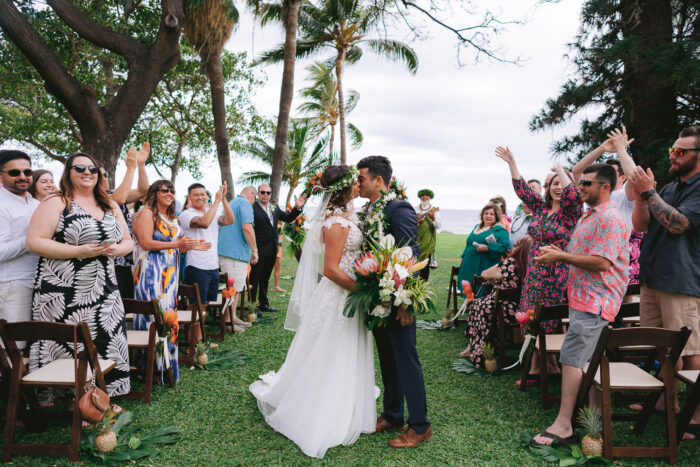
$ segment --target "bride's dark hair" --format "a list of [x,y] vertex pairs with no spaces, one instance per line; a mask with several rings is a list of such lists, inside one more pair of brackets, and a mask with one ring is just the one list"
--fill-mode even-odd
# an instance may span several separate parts
[[[347,165],[334,165],[328,167],[323,173],[320,181],[321,185],[325,188],[337,182],[347,175],[350,169]],[[331,209],[338,207],[346,210],[347,204],[352,200],[353,184],[351,184],[346,189],[332,193],[329,201],[328,208]]]

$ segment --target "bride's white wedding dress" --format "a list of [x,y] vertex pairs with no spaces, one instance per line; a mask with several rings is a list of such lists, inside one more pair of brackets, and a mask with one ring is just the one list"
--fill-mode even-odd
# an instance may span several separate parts
[[[359,314],[350,319],[343,315],[344,303],[348,292],[324,276],[316,287],[303,313],[300,326],[292,342],[285,360],[278,372],[269,372],[250,385],[250,391],[257,399],[259,409],[270,426],[297,444],[307,456],[322,458],[329,447],[353,444],[361,433],[374,433],[376,420],[373,341]],[[353,276],[353,265],[360,252],[364,237],[358,226],[357,218],[354,214],[348,219],[334,214],[322,223],[327,228],[336,223],[350,228],[339,265],[348,275]]]

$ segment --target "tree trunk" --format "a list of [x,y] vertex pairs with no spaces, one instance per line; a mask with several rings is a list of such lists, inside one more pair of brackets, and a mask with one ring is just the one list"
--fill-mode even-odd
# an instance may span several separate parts
[[[114,175],[119,156],[124,142],[115,142],[111,135],[102,133],[98,135],[92,134],[86,134],[83,140],[82,151],[91,156],[95,159],[97,163],[109,173]],[[115,180],[113,176],[109,180],[111,190],[115,188]]]
[[229,201],[233,199],[234,189],[231,167],[230,154],[228,144],[228,138],[226,124],[225,91],[224,93],[224,79],[221,61],[221,51],[212,55],[205,64],[207,76],[210,83],[213,116],[214,120],[215,138],[219,165],[221,173],[222,181],[225,181],[228,187],[226,197]]
[[669,181],[671,177],[668,173],[669,163],[665,149],[675,138],[679,130],[676,100],[673,86],[658,79],[648,58],[651,52],[659,54],[659,50],[671,44],[673,33],[671,0],[622,0],[620,6],[622,17],[621,27],[624,39],[636,41],[635,53],[631,53],[624,63],[621,88],[621,101],[623,105],[623,120],[631,137],[637,138],[634,144],[634,157],[641,166],[652,168],[660,186]]
[[271,202],[276,203],[279,197],[287,151],[288,137],[288,128],[294,89],[294,73],[296,53],[296,41],[300,0],[283,0],[283,12],[285,32],[284,59],[278,119],[276,130],[270,186],[272,191]]
[[344,100],[342,88],[342,76],[344,63],[347,51],[343,47],[338,53],[335,64],[337,85],[338,101],[338,110],[340,129],[340,154],[341,152],[340,165],[347,165],[346,138],[345,111],[344,104]]
[[331,124],[330,129],[329,151],[329,165],[333,163],[333,151],[334,147],[335,129],[335,124]]
[[182,139],[178,143],[178,147],[176,151],[175,159],[173,163],[170,167],[171,171],[171,183],[175,184],[176,179],[179,169],[182,156],[182,153],[185,143]]
[[293,194],[294,190],[296,189],[297,185],[293,185],[295,186],[290,186],[290,188],[287,195],[286,201],[285,208],[290,204]]

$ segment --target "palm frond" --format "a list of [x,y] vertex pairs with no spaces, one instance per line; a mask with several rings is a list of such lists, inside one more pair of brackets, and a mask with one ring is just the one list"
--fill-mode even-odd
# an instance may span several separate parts
[[363,142],[363,135],[359,129],[352,123],[347,123],[347,133],[350,139],[351,144],[354,149],[358,149],[362,146]]
[[362,50],[359,46],[355,45],[348,50],[346,57],[346,62],[349,63],[353,64],[358,62],[361,58],[363,54]]
[[418,65],[418,60],[415,51],[405,43],[396,40],[386,39],[369,39],[365,41],[373,51],[379,55],[390,59],[404,62],[411,73],[415,75]]
[[352,112],[359,100],[360,96],[358,92],[354,90],[347,90],[345,96],[345,107],[344,105],[345,114],[347,115]]
[[263,3],[259,8],[255,10],[255,14],[260,18],[261,25],[265,26],[266,25],[271,22],[275,22],[282,23],[283,19],[283,9],[281,3]]
[[274,148],[261,138],[255,138],[243,147],[242,153],[247,156],[260,161],[266,164],[272,165]]
[[244,184],[256,185],[265,182],[269,182],[271,174],[267,172],[261,171],[250,171],[242,174],[239,179],[239,183]]
[[253,62],[253,66],[263,63],[281,63],[284,59],[284,45],[282,42],[277,48],[264,52]]

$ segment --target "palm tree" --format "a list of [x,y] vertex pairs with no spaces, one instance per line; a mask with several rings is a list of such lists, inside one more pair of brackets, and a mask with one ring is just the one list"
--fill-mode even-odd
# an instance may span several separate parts
[[215,141],[220,169],[222,177],[228,186],[227,198],[231,200],[234,192],[227,132],[224,84],[224,79],[221,60],[221,54],[225,43],[231,35],[234,26],[238,19],[238,12],[231,0],[184,0],[183,5],[185,13],[184,30],[184,35],[187,40],[197,51],[201,59],[203,68],[209,80],[210,86],[214,124]]
[[[334,67],[322,62],[316,62],[307,69],[311,75],[308,81],[312,82],[311,86],[300,89],[299,95],[307,99],[299,106],[299,110],[310,116],[319,134],[329,129],[330,133],[329,145],[329,161],[333,161],[335,133],[335,129],[339,114],[336,80],[332,74]],[[355,125],[348,123],[348,131],[353,147],[358,148],[362,145],[363,135]],[[347,101],[345,107],[345,114],[351,113],[359,99],[359,93],[350,89],[347,94]]]
[[[310,119],[290,119],[289,147],[281,180],[290,187],[286,200],[286,204],[290,204],[294,190],[306,180],[319,172],[323,171],[330,164],[325,155],[325,150],[328,143],[328,138],[318,138],[314,145],[314,125]],[[273,166],[276,149],[261,138],[256,138],[246,148],[247,155],[262,162],[271,167]],[[263,170],[245,172],[240,179],[241,183],[256,184],[266,182],[270,179],[270,173]]]
[[[300,6],[306,0],[281,0],[280,3],[274,3],[262,4],[255,9],[263,25],[272,20],[282,21],[285,31],[285,40],[282,51],[283,71],[278,118],[275,136],[274,156],[272,162],[272,169],[270,179],[270,184],[272,193],[271,202],[277,202],[285,165],[285,159],[287,153],[289,122],[294,89],[294,76],[295,60],[297,53],[297,41],[298,21]],[[259,0],[251,0],[255,3]]]
[[[297,58],[316,53],[326,47],[336,50],[335,67],[340,127],[341,164],[345,164],[347,159],[346,142],[345,105],[342,87],[342,77],[346,61],[353,63],[361,58],[363,45],[379,55],[390,59],[403,61],[411,73],[415,74],[418,64],[414,50],[402,42],[385,38],[368,38],[367,35],[372,27],[376,25],[380,18],[377,14],[377,10],[361,5],[360,0],[326,0],[321,9],[310,3],[304,4],[299,15],[299,23],[303,32],[302,37],[297,43],[296,52]],[[279,62],[283,59],[286,51],[283,46],[265,53],[257,61]]]

